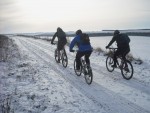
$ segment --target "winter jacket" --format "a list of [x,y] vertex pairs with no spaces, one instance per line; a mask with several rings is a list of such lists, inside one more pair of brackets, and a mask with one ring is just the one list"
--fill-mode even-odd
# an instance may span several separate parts
[[56,32],[53,37],[51,41],[52,44],[53,42],[54,41],[57,36],[58,38],[58,43],[62,43],[66,44],[67,42],[66,36],[65,32],[61,31],[57,32]]
[[92,47],[90,43],[86,44],[83,44],[81,41],[81,37],[82,36],[78,35],[71,41],[70,48],[70,52],[77,43],[77,45],[79,50],[77,50],[83,52],[86,51],[92,51]]
[[112,45],[112,43],[116,41],[118,49],[119,48],[129,48],[129,43],[126,43],[125,39],[124,41],[124,37],[127,35],[125,34],[117,34],[119,35],[114,35],[112,39],[108,45],[108,46]]

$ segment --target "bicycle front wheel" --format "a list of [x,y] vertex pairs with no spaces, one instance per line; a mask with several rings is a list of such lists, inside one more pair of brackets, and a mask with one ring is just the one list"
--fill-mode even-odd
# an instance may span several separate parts
[[85,74],[84,77],[85,75],[85,80],[88,85],[90,85],[92,83],[93,79],[93,75],[91,67],[87,68],[87,66],[85,70],[87,73],[83,73]]
[[114,71],[114,67],[111,66],[114,64],[114,61],[112,57],[108,56],[106,59],[106,67],[109,72],[110,72]]
[[62,53],[62,63],[63,67],[65,67],[66,68],[68,64],[68,59],[66,54],[64,53]]
[[126,60],[127,66],[125,66],[125,62],[123,62],[121,70],[122,75],[124,79],[129,80],[132,78],[134,71],[133,67],[130,61],[128,60]]
[[81,76],[82,70],[82,68],[79,69],[81,70],[77,70],[76,67],[76,58],[74,61],[74,70],[77,76]]

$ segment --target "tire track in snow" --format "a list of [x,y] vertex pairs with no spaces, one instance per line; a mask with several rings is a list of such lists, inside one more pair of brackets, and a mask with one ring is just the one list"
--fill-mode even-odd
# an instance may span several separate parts
[[[96,74],[103,73],[101,74],[106,76],[101,76],[97,77],[97,79],[95,79],[96,82],[100,82],[101,85],[106,88],[109,89],[114,92],[117,93],[118,96],[120,96],[120,95],[129,101],[130,101],[139,106],[140,106],[145,109],[149,110],[149,105],[150,103],[149,98],[150,98],[149,91],[147,90],[143,90],[146,92],[141,91],[140,88],[142,88],[146,88],[144,87],[145,86],[141,87],[141,85],[139,85],[140,86],[139,90],[138,87],[137,89],[138,85],[134,87],[130,87],[130,85],[129,84],[133,83],[135,82],[129,81],[127,81],[123,79],[121,79],[118,77],[114,79],[113,74],[112,76],[112,80],[109,74],[107,77],[107,74],[109,73],[99,70],[94,70],[95,74],[98,73]],[[127,82],[129,82],[131,82],[127,84],[129,85],[126,85]],[[98,81],[96,80],[98,79]],[[108,83],[109,81],[109,85]],[[134,84],[135,85],[137,85],[135,84]]]
[[115,72],[108,72],[107,69],[101,66],[94,64],[93,64],[95,68],[94,67],[94,71],[96,71],[98,73],[102,73],[104,75],[108,75],[104,77],[108,77],[116,81],[121,84],[125,84],[123,85],[128,86],[138,90],[142,91],[142,92],[147,94],[150,95],[150,91],[149,88],[150,86],[144,84],[138,81],[133,78],[130,79],[132,80],[127,80],[123,79],[122,74],[121,76],[121,72],[113,71]]

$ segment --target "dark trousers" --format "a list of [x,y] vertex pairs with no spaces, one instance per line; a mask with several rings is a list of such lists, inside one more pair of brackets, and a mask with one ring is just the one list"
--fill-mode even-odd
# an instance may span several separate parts
[[62,50],[66,44],[66,42],[64,42],[58,41],[57,48],[58,51]]
[[76,55],[76,68],[78,68],[79,69],[81,65],[81,59],[80,61],[81,57],[85,56],[83,57],[85,57],[86,64],[89,65],[90,65],[90,62],[89,58],[92,52],[93,51],[86,51],[84,52],[78,51]]
[[58,59],[60,59],[60,52],[63,48],[64,50],[65,45],[67,42],[58,41],[57,47],[58,53]]
[[126,61],[126,55],[130,52],[130,48],[118,48],[114,54],[114,59],[113,57],[114,61],[114,65],[116,65],[117,60],[117,56],[120,56],[121,55],[124,61],[125,59]]

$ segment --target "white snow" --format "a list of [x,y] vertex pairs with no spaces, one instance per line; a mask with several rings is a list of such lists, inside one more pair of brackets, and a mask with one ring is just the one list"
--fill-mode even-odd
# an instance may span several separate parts
[[[86,84],[83,76],[76,76],[73,68],[73,64],[75,56],[75,53],[70,53],[68,48],[66,45],[66,49],[69,60],[68,67],[63,69],[62,64],[56,64],[54,57],[54,51],[57,45],[52,45],[48,42],[43,40],[37,39],[18,37],[12,37],[19,49],[19,55],[14,56],[11,61],[5,62],[0,62],[0,100],[1,104],[5,104],[8,100],[11,108],[11,112],[18,113],[150,113],[150,88],[150,60],[145,57],[142,65],[135,64],[132,61],[134,68],[134,74],[132,79],[128,80],[123,79],[120,70],[116,70],[111,73],[107,71],[105,64],[106,57],[100,54],[93,52],[90,58],[93,71],[93,81],[91,85]],[[149,51],[148,47],[146,43],[149,45],[149,37],[147,38],[147,42],[142,45],[140,45],[140,37],[132,42],[135,46],[131,46],[133,53],[134,50],[138,57],[144,58],[139,54],[140,52],[136,52],[136,44],[140,46],[144,57],[145,56],[149,55]],[[96,47],[105,47],[109,42],[111,38],[109,37],[102,42],[98,42],[96,38],[92,37],[91,42],[94,46],[99,45]],[[143,40],[145,37],[142,37]]]

